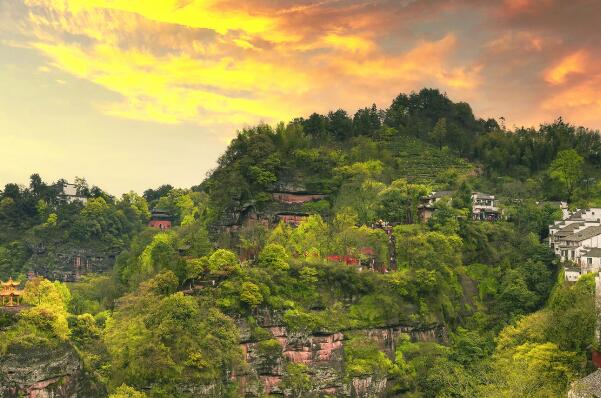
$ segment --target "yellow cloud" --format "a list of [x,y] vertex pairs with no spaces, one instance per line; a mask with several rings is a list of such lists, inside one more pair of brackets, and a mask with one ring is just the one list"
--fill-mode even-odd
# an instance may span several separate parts
[[572,74],[581,73],[585,71],[587,60],[587,54],[583,51],[578,51],[567,56],[562,59],[555,65],[548,70],[546,72],[544,77],[547,82],[551,84],[556,85],[564,83],[567,77]]
[[252,33],[271,32],[276,20],[266,16],[253,15],[240,9],[220,10],[221,1],[211,0],[196,0],[190,1],[172,0],[150,1],[115,0],[25,0],[29,6],[41,6],[65,14],[69,13],[76,14],[98,9],[123,11],[136,14],[155,21],[186,26],[196,28],[207,28],[222,34],[232,30],[241,30]]
[[[372,15],[337,15],[335,24],[318,15],[329,2],[315,4],[308,8],[289,8],[286,12],[272,13],[251,4],[242,7],[219,0],[172,0],[145,2],[126,0],[23,0],[32,7],[27,20],[30,45],[48,58],[50,66],[94,83],[120,95],[122,100],[97,104],[99,110],[112,116],[169,123],[189,122],[208,126],[216,124],[237,125],[259,121],[273,122],[315,110],[316,100],[351,103],[351,98],[373,97],[373,90],[358,93],[357,87],[395,87],[399,89],[437,82],[444,86],[461,90],[470,90],[478,85],[480,68],[476,66],[453,66],[449,60],[458,42],[452,33],[434,41],[419,40],[407,52],[388,54],[380,48],[374,24],[379,21]],[[321,22],[307,27],[297,18],[306,11]],[[349,81],[343,88],[334,81]]]
[[351,35],[341,35],[332,33],[326,35],[323,39],[324,44],[331,47],[348,51],[355,53],[366,53],[370,51],[375,47],[373,42],[365,38],[359,36]]
[[[88,52],[74,45],[35,43],[36,47],[52,60],[54,66],[83,79],[89,80],[123,96],[124,101],[113,104],[103,104],[99,107],[108,114],[129,118],[174,123],[185,121],[196,122],[200,124],[249,122],[264,119],[271,121],[291,117],[291,112],[278,98],[286,94],[302,91],[305,84],[305,77],[296,72],[249,60],[237,62],[231,59],[221,59],[213,61],[193,59],[185,55],[179,56],[170,55],[160,58],[148,53],[130,50],[126,51],[106,45],[98,45]],[[273,84],[270,79],[259,79],[258,76],[269,76],[280,84]],[[247,90],[244,94],[230,93],[237,90]]]

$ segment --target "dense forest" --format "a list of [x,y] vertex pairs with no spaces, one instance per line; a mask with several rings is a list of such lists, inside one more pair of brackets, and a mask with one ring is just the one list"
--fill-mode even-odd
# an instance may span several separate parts
[[[67,201],[62,195],[63,180],[47,184],[35,173],[27,187],[8,183],[0,193],[0,279],[11,277],[22,282],[24,307],[19,313],[0,312],[0,352],[18,356],[36,346],[52,350],[64,343],[74,347],[94,388],[90,396],[131,397],[263,396],[518,397],[556,397],[565,394],[571,382],[591,372],[590,349],[595,346],[594,278],[584,276],[577,283],[565,284],[560,265],[545,242],[548,225],[562,216],[557,201],[569,201],[571,209],[601,204],[601,138],[598,133],[560,120],[534,128],[508,129],[494,120],[477,119],[467,103],[455,103],[437,90],[425,88],[419,92],[399,95],[386,110],[371,105],[351,115],[340,109],[324,115],[314,114],[275,126],[263,125],[241,130],[203,181],[187,190],[166,185],[138,194],[131,192],[116,198],[78,178],[77,193],[87,201]],[[76,250],[111,263],[109,268],[81,273],[75,282],[51,281],[66,254]],[[494,193],[504,213],[501,221],[479,221],[472,219],[472,192]],[[288,348],[290,341],[313,341],[328,338],[323,360],[315,361]],[[437,202],[431,219],[420,218],[420,200],[434,191],[454,192]],[[147,227],[153,209],[162,209],[172,216],[173,228],[165,230]],[[276,193],[315,194],[315,200],[286,205],[274,199]],[[387,330],[400,330],[386,350],[373,335]],[[278,221],[281,214],[304,215],[297,223]]]

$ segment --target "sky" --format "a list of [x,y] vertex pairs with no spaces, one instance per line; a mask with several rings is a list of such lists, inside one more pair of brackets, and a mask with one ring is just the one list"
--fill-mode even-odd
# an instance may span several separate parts
[[131,190],[138,192],[167,183],[184,188],[202,182],[238,129],[261,122],[273,124],[300,116],[343,108],[350,113],[374,103],[385,109],[396,95],[427,87],[438,88],[453,100],[469,102],[478,117],[505,118],[507,126],[537,126],[561,116],[572,124],[601,129],[601,34],[597,31],[601,13],[601,0],[385,0],[379,1],[337,0],[0,0],[0,186],[12,181],[25,184],[35,171],[48,181],[79,176],[115,195]]

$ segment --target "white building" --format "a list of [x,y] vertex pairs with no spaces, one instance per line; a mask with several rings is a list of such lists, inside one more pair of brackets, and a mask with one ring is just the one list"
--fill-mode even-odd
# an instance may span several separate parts
[[472,216],[473,220],[481,220],[496,221],[500,219],[500,211],[496,204],[495,196],[493,195],[478,192],[474,192],[471,197],[472,199]]
[[577,280],[582,275],[591,272],[599,272],[601,269],[601,208],[580,209],[570,214],[566,218],[565,207],[563,202],[561,207],[564,212],[564,219],[556,222],[549,227],[549,245],[557,256],[564,262],[572,262],[576,268],[572,267],[565,267],[565,273],[566,280],[571,281]]
[[585,250],[579,259],[578,264],[580,265],[583,274],[594,272],[599,272],[601,269],[601,248],[592,248]]
[[576,282],[580,277],[582,273],[580,268],[572,267],[565,267],[564,269],[564,273],[566,281],[571,282]]
[[578,260],[587,249],[594,248],[601,248],[601,226],[590,226],[583,229],[579,229],[567,236],[562,238],[559,242],[560,257],[562,261],[570,260],[578,263]]
[[83,196],[78,195],[77,191],[77,187],[75,184],[65,183],[64,182],[62,196],[68,203],[72,203],[76,201],[79,201],[85,204],[87,202],[87,198]]

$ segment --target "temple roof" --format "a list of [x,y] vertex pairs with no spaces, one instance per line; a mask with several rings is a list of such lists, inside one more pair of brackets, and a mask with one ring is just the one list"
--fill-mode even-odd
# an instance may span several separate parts
[[19,286],[20,284],[20,282],[16,281],[13,280],[11,276],[7,282],[1,282],[3,286]]
[[10,289],[12,290],[6,290],[0,291],[0,296],[20,296],[22,293],[22,291],[14,289]]

